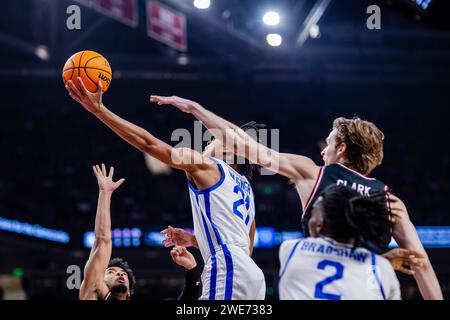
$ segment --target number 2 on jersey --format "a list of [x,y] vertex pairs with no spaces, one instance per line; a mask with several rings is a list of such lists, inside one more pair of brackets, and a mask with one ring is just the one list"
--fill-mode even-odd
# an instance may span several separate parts
[[245,224],[248,225],[249,220],[250,216],[248,212],[250,205],[250,200],[249,196],[246,196],[243,190],[237,185],[234,188],[234,193],[239,194],[241,195],[241,199],[238,200],[233,203],[233,213],[239,217],[243,220],[244,220],[244,215],[239,209],[240,206],[245,205],[246,216],[245,220]]
[[323,260],[317,265],[317,269],[324,270],[328,267],[331,267],[335,269],[336,273],[332,276],[328,277],[316,284],[314,298],[318,299],[335,300],[341,300],[341,296],[339,295],[324,292],[323,290],[326,285],[328,285],[337,280],[342,279],[343,275],[344,267],[341,263],[329,260]]

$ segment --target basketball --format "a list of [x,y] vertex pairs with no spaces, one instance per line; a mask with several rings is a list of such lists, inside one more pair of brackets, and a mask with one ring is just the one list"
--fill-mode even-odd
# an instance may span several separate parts
[[79,90],[80,86],[76,78],[80,76],[87,90],[91,92],[98,92],[98,81],[102,81],[103,92],[107,92],[112,80],[112,71],[109,63],[105,57],[98,53],[93,51],[80,51],[71,56],[64,65],[62,76],[65,84],[68,80],[72,80]]

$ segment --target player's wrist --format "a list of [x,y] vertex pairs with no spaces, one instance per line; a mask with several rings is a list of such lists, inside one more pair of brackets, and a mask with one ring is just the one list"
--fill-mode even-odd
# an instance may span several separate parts
[[95,109],[92,112],[94,115],[98,117],[104,115],[106,113],[107,109],[104,105],[105,104],[101,103],[97,105],[96,105]]
[[185,266],[186,270],[187,270],[189,271],[194,269],[195,267],[196,269],[197,264],[195,261],[194,263],[190,263]]
[[197,243],[195,235],[190,235],[190,246],[193,247],[198,248],[198,243]]
[[100,189],[99,190],[99,191],[102,195],[107,196],[109,196],[109,198],[112,194],[114,190]]
[[188,105],[188,112],[195,115],[196,114],[200,112],[204,108],[198,103],[193,101],[189,101],[191,102]]

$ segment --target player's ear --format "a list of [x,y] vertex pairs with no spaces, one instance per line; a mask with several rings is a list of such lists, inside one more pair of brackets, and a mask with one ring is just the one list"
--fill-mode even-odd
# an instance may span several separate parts
[[336,147],[337,157],[341,157],[342,155],[342,158],[345,154],[347,150],[347,146],[346,144],[342,142],[343,143],[341,143]]
[[323,225],[323,220],[321,217],[317,219],[315,224],[314,227],[314,232],[317,236],[318,235],[322,234],[324,223]]

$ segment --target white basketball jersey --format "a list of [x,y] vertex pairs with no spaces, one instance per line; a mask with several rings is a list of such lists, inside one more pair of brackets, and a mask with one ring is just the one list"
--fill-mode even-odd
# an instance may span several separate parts
[[221,180],[213,186],[207,189],[199,191],[189,182],[189,188],[193,217],[194,229],[194,233],[204,260],[206,262],[213,252],[223,245],[233,245],[241,248],[249,255],[250,240],[249,236],[250,228],[255,217],[254,197],[251,185],[245,177],[234,170],[228,164],[221,160],[212,158],[217,164],[221,172]]
[[281,269],[280,268],[279,290],[280,300],[310,300],[314,299],[337,300],[379,300],[383,299],[394,300],[401,299],[399,282],[391,265],[388,260],[363,248],[358,248],[352,251],[352,245],[339,243],[324,237],[284,241],[281,246],[279,254]]

